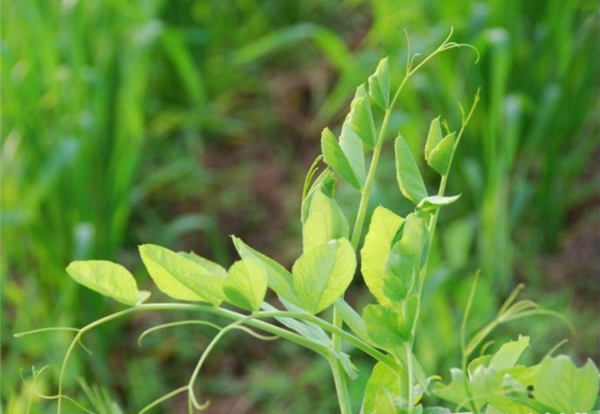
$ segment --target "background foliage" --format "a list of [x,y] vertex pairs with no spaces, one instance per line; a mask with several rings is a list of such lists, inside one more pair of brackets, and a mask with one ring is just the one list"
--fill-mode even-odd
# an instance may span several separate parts
[[[414,51],[429,50],[454,26],[456,41],[473,43],[482,54],[476,66],[467,51],[444,56],[413,81],[392,120],[416,151],[423,143],[430,120],[441,113],[459,115],[455,102],[468,102],[477,87],[482,86],[482,100],[460,149],[452,193],[463,193],[461,203],[444,213],[439,227],[445,242],[435,247],[432,280],[418,352],[427,369],[443,369],[458,352],[456,329],[467,293],[463,277],[481,266],[483,294],[473,307],[483,320],[494,311],[501,297],[518,282],[526,282],[531,297],[572,317],[577,332],[570,344],[580,355],[598,355],[598,159],[599,15],[597,2],[578,0],[568,2],[420,1],[367,0],[282,2],[273,0],[201,1],[2,1],[2,132],[1,136],[2,210],[2,404],[9,413],[23,412],[32,392],[19,378],[19,369],[52,364],[63,354],[67,338],[57,335],[14,341],[12,332],[52,325],[77,325],[106,313],[110,304],[74,285],[63,268],[73,259],[117,259],[136,271],[136,245],[147,242],[196,251],[225,265],[230,263],[231,245],[224,235],[233,233],[286,263],[301,249],[291,241],[300,228],[296,222],[301,181],[316,152],[322,127],[338,125],[356,86],[371,73],[380,57],[390,55],[390,68],[402,68],[407,51],[403,29],[410,33]],[[330,412],[334,400],[326,369],[300,354],[289,364],[294,348],[253,344],[225,347],[214,365],[208,392],[216,396],[213,412],[299,412],[306,403],[302,395],[284,396],[290,381],[305,390],[316,412]],[[177,381],[177,373],[206,341],[201,331],[182,330],[156,340],[142,351],[133,348],[135,335],[151,322],[142,318],[108,327],[90,337],[96,357],[82,357],[70,381],[85,373],[90,382],[106,384],[129,413]],[[395,186],[392,159],[382,159],[382,169],[390,169],[389,179],[376,183],[376,200],[404,212],[410,207],[390,198],[386,186]],[[570,334],[538,320],[515,329],[532,331],[551,344]],[[52,386],[42,374],[35,386],[44,393]],[[439,360],[431,350],[444,344],[446,358]],[[369,300],[357,285],[353,301]],[[357,390],[364,386],[364,378],[356,381]],[[117,366],[124,375],[112,375]]]

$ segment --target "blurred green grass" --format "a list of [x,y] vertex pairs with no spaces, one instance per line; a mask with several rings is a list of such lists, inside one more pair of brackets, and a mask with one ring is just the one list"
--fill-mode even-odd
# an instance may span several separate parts
[[[557,251],[571,219],[584,220],[597,203],[598,190],[592,155],[598,153],[599,28],[597,2],[578,0],[568,2],[418,1],[369,0],[282,2],[273,0],[201,1],[44,1],[14,2],[3,0],[2,4],[2,165],[2,402],[13,401],[16,412],[26,403],[28,390],[19,382],[19,368],[56,362],[65,348],[65,337],[48,335],[42,341],[13,340],[11,332],[47,326],[80,324],[108,311],[103,299],[81,292],[63,270],[70,260],[92,258],[117,259],[136,269],[135,244],[149,241],[182,248],[203,248],[203,254],[224,263],[229,261],[228,241],[221,229],[236,232],[266,231],[273,212],[254,211],[262,208],[248,189],[233,188],[259,174],[273,174],[258,158],[266,150],[268,163],[303,164],[317,151],[320,128],[338,123],[355,88],[373,69],[380,57],[390,55],[392,67],[402,68],[407,54],[403,28],[410,33],[413,52],[427,51],[454,26],[455,41],[473,43],[480,51],[480,62],[473,66],[474,56],[467,51],[441,58],[413,82],[393,119],[416,151],[422,146],[430,119],[440,114],[454,122],[459,116],[456,102],[469,102],[476,88],[481,85],[483,98],[462,145],[451,191],[464,193],[460,204],[446,213],[440,227],[444,235],[431,276],[429,314],[423,315],[429,328],[417,346],[428,369],[442,369],[457,352],[455,332],[464,297],[463,280],[476,266],[483,269],[482,299],[475,307],[481,318],[493,312],[497,300],[518,280],[527,281],[554,306],[567,307],[573,295],[556,299],[540,270],[545,256]],[[124,379],[114,379],[103,359],[114,355],[129,324],[109,328],[95,342],[97,355],[74,370],[71,383],[85,371],[109,389],[127,390]],[[386,187],[395,185],[393,171],[376,185],[376,201],[400,210],[408,208],[401,200],[390,199]],[[291,175],[265,190],[286,198],[299,187],[301,178]],[[135,404],[170,388],[159,378],[145,395],[135,394]],[[297,216],[282,219],[276,230],[289,240]],[[170,355],[185,366],[186,354],[170,348]],[[127,361],[129,373],[139,376],[140,367]],[[39,381],[43,390],[53,384],[43,377]],[[145,359],[148,372],[161,372]],[[262,390],[249,390],[261,402]],[[590,352],[589,344],[578,347],[579,352]],[[185,333],[180,342],[190,341],[192,333]]]

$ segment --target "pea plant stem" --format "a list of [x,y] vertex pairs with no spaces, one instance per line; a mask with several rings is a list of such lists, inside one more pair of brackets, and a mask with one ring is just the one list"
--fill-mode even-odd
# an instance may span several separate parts
[[[429,222],[429,241],[427,253],[424,265],[420,271],[418,285],[418,295],[421,299],[430,254],[440,210],[438,208],[432,215]],[[447,171],[450,171],[455,153],[463,135],[465,128],[469,121],[476,107],[479,100],[479,94],[477,93],[468,115],[465,117],[463,112],[462,124],[456,140]],[[412,360],[414,344],[414,340],[419,319],[421,306],[419,300],[415,316],[415,321],[411,333],[411,338],[408,344],[407,351],[408,362]],[[444,174],[441,179],[438,194],[440,196],[444,196],[446,190],[448,179],[448,174]],[[409,404],[413,394],[414,384],[409,379],[409,401],[408,414],[413,414],[413,406]],[[409,362],[408,371],[409,378],[414,378],[412,370],[415,368]]]
[[[217,340],[227,332],[236,326],[244,324],[270,333],[311,350],[325,357],[332,367],[340,365],[339,375],[343,377],[336,379],[336,387],[343,386],[347,390],[346,378],[341,364],[336,356],[327,345],[304,337],[293,332],[262,320],[281,317],[288,317],[313,323],[351,344],[362,351],[395,370],[399,369],[398,363],[392,358],[351,334],[313,315],[305,313],[282,311],[268,311],[258,312],[248,315],[213,306],[200,304],[168,303],[152,303],[148,304],[142,304],[114,313],[91,323],[79,329],[71,328],[47,329],[37,330],[21,333],[15,336],[22,336],[54,330],[70,331],[77,332],[66,352],[59,374],[57,402],[58,400],[57,414],[62,413],[63,399],[64,378],[70,357],[84,335],[93,329],[127,315],[138,312],[149,311],[191,311],[211,313],[225,318],[234,321],[233,325],[223,328],[219,334]],[[194,370],[192,378],[186,388],[188,392],[192,392],[191,387],[198,375],[199,368]],[[351,409],[349,393],[345,392],[348,397],[343,407],[349,414]],[[199,366],[203,365],[201,360]]]
[[[370,198],[382,148],[387,132],[391,115],[393,110],[402,90],[408,81],[412,76],[417,71],[436,55],[446,50],[461,46],[461,45],[448,42],[452,34],[452,31],[445,41],[432,53],[426,57],[414,67],[412,67],[413,57],[409,54],[407,62],[406,73],[402,81],[396,91],[388,107],[385,111],[384,118],[378,136],[364,186],[361,191],[361,195],[357,215],[351,237],[351,244],[356,252],[359,246],[369,205]],[[336,388],[341,409],[341,414],[350,414],[350,411],[345,411],[345,401],[349,401],[349,393],[347,388],[342,383],[338,384],[341,378],[344,378],[343,367],[338,363],[332,365],[333,375],[336,382]],[[338,311],[334,308],[333,313],[333,325],[337,328],[342,328],[343,324],[342,318]],[[332,336],[334,351],[340,351],[342,344],[341,337],[334,333]],[[409,414],[412,414],[412,405],[409,409]],[[412,388],[412,383],[408,385]]]
[[[143,311],[202,311],[215,314],[265,331],[283,338],[309,349],[330,359],[331,355],[329,348],[322,344],[299,335],[290,331],[261,320],[249,318],[245,315],[232,311],[208,305],[187,304],[177,303],[155,303],[153,304],[141,304],[112,314],[91,323],[78,330],[65,354],[59,375],[57,402],[57,413],[61,414],[63,403],[63,392],[64,378],[69,360],[76,346],[84,335],[91,330],[99,326],[130,314]],[[19,334],[21,336],[36,333],[39,331],[32,331]]]

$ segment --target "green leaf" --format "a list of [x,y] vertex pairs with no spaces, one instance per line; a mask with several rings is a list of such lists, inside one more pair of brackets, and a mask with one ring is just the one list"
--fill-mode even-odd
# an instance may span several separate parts
[[272,259],[250,247],[240,239],[234,236],[232,236],[233,243],[238,253],[243,260],[248,260],[252,259],[262,263],[266,270],[268,281],[268,286],[282,298],[296,304],[299,302],[293,287],[292,274],[281,265]]
[[338,311],[341,316],[343,321],[350,329],[354,333],[361,339],[366,342],[372,344],[371,338],[368,335],[364,321],[360,315],[346,302],[345,302],[343,298],[339,298],[334,304],[336,311]]
[[404,300],[407,294],[411,292],[415,286],[418,274],[423,264],[426,257],[428,246],[428,230],[422,218],[414,214],[410,214],[405,221],[401,239],[393,245],[388,255],[383,282],[383,292],[389,300],[398,302]]
[[369,90],[369,94],[374,101],[384,110],[388,110],[390,99],[390,83],[388,57],[385,57],[380,61],[374,74],[368,78]]
[[396,351],[410,340],[410,332],[401,314],[390,306],[376,305],[367,305],[363,311],[363,317],[367,330],[368,335],[377,346],[390,352]]
[[302,306],[307,311],[313,314],[319,313],[330,305],[343,294],[353,279],[356,266],[356,259],[354,251],[350,243],[347,239],[332,240],[326,244],[315,247],[305,252],[295,263],[292,270],[294,285]]
[[332,169],[334,171],[356,189],[360,190],[362,186],[356,173],[334,134],[327,128],[322,131],[321,143],[324,160]]
[[308,217],[311,202],[313,197],[317,192],[321,192],[329,197],[333,197],[334,193],[336,180],[333,171],[329,168],[327,168],[315,179],[306,196],[302,201],[301,210],[301,222],[304,223]]
[[396,139],[395,144],[395,155],[397,180],[402,194],[416,205],[418,205],[420,201],[428,196],[425,185],[414,158],[410,149],[403,137],[399,135]]
[[430,155],[432,151],[439,143],[443,138],[442,131],[440,123],[440,118],[439,116],[433,120],[430,124],[430,128],[429,130],[425,148],[425,157],[426,161],[429,161]]
[[[331,337],[319,326],[309,322],[303,321],[288,317],[275,317],[275,319],[283,325],[295,331],[304,337],[320,343],[328,347],[331,345]],[[299,313],[305,312],[304,309],[287,302],[283,299],[282,303],[287,310]],[[271,312],[275,312],[280,310],[266,302],[262,303],[262,309]]]
[[460,194],[455,196],[442,196],[436,195],[427,197],[421,200],[417,206],[417,208],[423,211],[430,212],[434,211],[438,209],[443,206],[449,205],[453,203],[459,199],[461,195]]
[[[433,391],[436,396],[469,409],[472,405],[479,410],[487,404],[486,412],[496,413],[495,408],[499,409],[503,413],[523,414],[537,412],[530,407],[538,405],[535,401],[528,398],[527,384],[520,380],[529,376],[530,367],[515,366],[499,370],[492,366],[487,367],[483,364],[491,358],[478,358],[479,362],[472,361],[469,367],[470,374],[467,376],[469,385],[469,393],[465,384],[465,375],[461,369],[451,369],[452,379],[449,385],[437,385]],[[501,365],[510,365],[515,355],[514,350],[509,350],[505,348],[507,359],[502,358]],[[528,404],[520,403],[524,399]],[[522,341],[517,347],[522,346]]]
[[[75,261],[70,263],[66,270],[69,275],[78,283],[90,289],[127,305],[133,306],[138,303],[138,289],[135,280],[129,271],[124,267],[118,264],[108,261],[94,260],[88,261]],[[143,297],[141,294],[140,301]]]
[[514,367],[521,355],[529,346],[529,337],[520,335],[518,341],[511,341],[504,344],[501,347],[493,356],[488,366],[497,370],[502,370]]
[[406,405],[408,400],[406,393],[406,379],[383,363],[378,361],[373,369],[365,389],[363,407],[363,414],[393,414],[398,412],[397,405]]
[[464,406],[468,403],[470,399],[465,385],[464,373],[462,370],[455,368],[450,368],[451,378],[451,382],[447,385],[437,383],[433,390],[433,394],[440,398],[450,402]]
[[302,232],[303,238],[303,251],[305,252],[315,247],[326,243],[333,239],[347,238],[349,234],[349,226],[346,218],[335,200],[325,195],[319,191],[314,194],[310,204],[308,217],[303,226]]
[[456,140],[454,132],[444,137],[432,150],[427,160],[428,164],[437,172],[441,175],[444,176],[448,175],[450,165],[455,149],[455,142]]
[[350,112],[348,118],[348,122],[350,127],[356,134],[367,148],[372,149],[374,148],[376,140],[376,132],[372,113],[368,97],[363,84],[357,90],[353,101],[352,102]]
[[266,294],[268,281],[267,270],[262,262],[251,258],[234,262],[229,271],[223,285],[223,290],[226,300],[234,305],[246,310],[255,311],[259,310]]
[[363,247],[361,251],[361,272],[368,288],[372,295],[377,299],[378,303],[383,305],[390,303],[389,299],[384,295],[383,288],[383,281],[387,259],[393,243],[394,238],[404,222],[404,219],[391,211],[379,205],[373,213]]
[[205,269],[210,273],[216,276],[220,277],[225,278],[227,274],[227,270],[225,268],[218,264],[200,256],[192,252],[178,252],[179,255],[194,262]]
[[361,188],[364,186],[365,178],[365,160],[364,147],[360,137],[354,131],[350,125],[351,117],[352,114],[348,114],[342,126],[339,140],[339,144],[349,163],[356,176]]
[[557,357],[549,357],[545,358],[536,373],[534,380],[534,398],[544,404],[556,410],[564,413],[587,412],[592,410],[598,397],[599,387],[599,370],[590,359],[583,367],[578,368],[569,357],[562,355]]
[[160,246],[146,244],[139,247],[142,259],[150,275],[159,289],[164,293],[177,300],[196,301],[202,301],[217,305],[223,300],[222,286],[224,279],[222,271],[213,272],[218,269],[216,264],[206,267],[202,265],[195,259],[189,259],[187,254],[179,254]]

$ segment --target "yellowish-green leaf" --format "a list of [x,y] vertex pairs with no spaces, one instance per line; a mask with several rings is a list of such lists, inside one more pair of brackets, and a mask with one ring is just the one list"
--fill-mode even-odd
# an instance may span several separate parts
[[417,276],[426,256],[428,241],[428,232],[425,224],[422,218],[415,214],[410,214],[405,220],[402,238],[396,243],[392,247],[388,256],[385,269],[385,274],[383,282],[383,291],[387,298],[393,301],[399,302],[405,299],[408,294],[413,290],[416,285]]
[[390,100],[390,83],[388,57],[385,57],[380,61],[374,74],[368,78],[369,90],[369,94],[374,101],[385,111],[389,106]]
[[339,141],[340,146],[357,178],[357,179],[361,189],[363,187],[365,180],[365,160],[364,147],[360,137],[357,134],[352,128],[350,124],[352,114],[348,114],[342,126]]
[[424,182],[410,148],[402,136],[399,135],[396,139],[395,144],[395,156],[397,180],[402,194],[416,205],[418,205],[420,201],[428,196]]
[[356,189],[360,190],[362,184],[359,181],[359,179],[356,173],[353,169],[347,157],[334,134],[327,128],[323,130],[321,138],[321,144],[324,160],[330,168]]
[[309,312],[315,314],[324,310],[343,294],[352,281],[356,267],[356,259],[354,251],[348,239],[338,239],[313,248],[305,252],[295,263],[292,270],[294,285],[302,307]]
[[196,260],[191,260],[184,254],[179,254],[163,247],[148,244],[140,246],[140,255],[150,275],[159,289],[164,293],[175,299],[190,301],[203,301],[216,305],[220,304],[223,298],[222,290],[224,277],[222,272],[212,273],[216,269],[212,266],[205,267]]
[[471,399],[468,391],[465,385],[465,373],[461,370],[457,368],[450,368],[451,378],[451,382],[447,385],[439,383],[433,388],[433,394],[440,398],[455,404],[466,405]]
[[[129,271],[124,267],[120,265],[109,261],[94,260],[88,261],[73,261],[66,269],[67,273],[77,282],[86,287],[103,295],[127,305],[133,306],[138,303],[138,289],[135,280]],[[143,294],[139,299],[143,300]]]
[[349,226],[347,220],[335,200],[318,191],[313,196],[310,204],[308,217],[303,226],[303,251],[305,252],[315,247],[326,243],[333,239],[348,238]]
[[442,196],[436,195],[427,197],[421,200],[418,205],[417,208],[423,211],[430,212],[434,211],[438,209],[443,206],[451,204],[458,200],[460,198],[460,194],[455,196]]
[[211,274],[224,278],[227,274],[227,270],[223,267],[217,263],[211,261],[196,254],[192,252],[178,252],[178,254],[194,262],[200,266],[205,269]]
[[450,165],[455,149],[456,138],[454,132],[446,136],[432,149],[427,161],[432,168],[441,175],[444,176],[448,175]]
[[529,337],[520,335],[518,341],[511,341],[504,344],[501,347],[493,356],[488,366],[497,370],[502,370],[514,367],[521,355],[529,346]]
[[407,387],[406,382],[406,378],[402,378],[400,373],[395,372],[382,362],[378,362],[373,368],[372,373],[367,383],[365,391],[365,398],[363,404],[363,410],[364,414],[392,414],[399,413],[397,406],[406,404],[408,400],[406,394]]
[[548,406],[562,413],[589,412],[593,409],[595,403],[598,398],[600,379],[598,369],[590,359],[583,367],[578,368],[569,357],[562,355],[557,357],[547,357],[542,363],[536,373],[533,386],[535,399]]
[[379,205],[373,213],[369,227],[361,253],[361,271],[366,284],[369,290],[380,304],[389,304],[390,302],[383,292],[383,281],[387,259],[393,243],[395,236],[402,226],[404,219],[391,211]]
[[223,290],[226,300],[234,305],[246,310],[255,311],[259,310],[264,299],[266,293],[268,281],[267,270],[263,263],[252,258],[248,258],[234,263],[229,270],[223,286]]
[[349,115],[349,124],[352,129],[360,139],[365,146],[370,149],[374,149],[376,138],[376,134],[374,122],[368,96],[367,95],[363,84],[358,89],[351,105],[351,109]]
[[431,122],[426,142],[425,151],[425,158],[428,162],[432,151],[438,144],[443,138],[442,130],[440,123],[440,118],[439,116]]
[[272,259],[247,245],[240,239],[236,237],[232,237],[236,249],[238,253],[243,260],[248,260],[252,259],[261,262],[265,268],[267,274],[269,287],[282,298],[294,304],[298,304],[298,299],[293,288],[293,282],[291,273],[278,263]]
[[390,352],[394,352],[399,351],[404,344],[410,340],[410,331],[401,314],[395,310],[392,306],[384,305],[367,305],[363,311],[363,315],[368,335],[377,346]]
[[301,212],[301,222],[304,223],[308,217],[310,205],[312,198],[316,192],[321,192],[328,196],[333,197],[336,180],[334,172],[330,168],[326,168],[314,181],[303,200],[302,199]]

